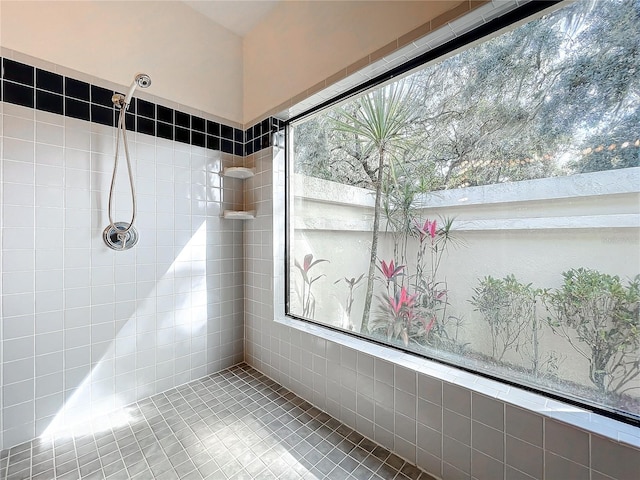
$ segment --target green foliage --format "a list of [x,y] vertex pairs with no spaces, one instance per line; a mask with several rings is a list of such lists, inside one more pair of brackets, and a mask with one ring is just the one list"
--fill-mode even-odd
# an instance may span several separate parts
[[[393,173],[388,182],[427,186],[429,191],[523,180],[636,166],[640,166],[640,145],[636,145],[640,119],[640,0],[575,1],[554,12],[415,72],[404,82],[411,82],[411,95],[401,95],[403,105],[390,103],[383,109],[370,108],[379,100],[400,94],[406,86],[387,86],[313,118],[315,133],[296,139],[296,150],[305,153],[300,168],[307,174],[353,185],[375,188],[377,168],[376,147],[383,146]],[[383,133],[394,142],[378,141]],[[319,166],[312,166],[314,157],[319,159]],[[392,116],[397,116],[398,121],[386,122]]]
[[[296,159],[295,166],[296,173],[302,173],[306,175],[318,178],[330,180],[335,176],[330,161],[330,154],[327,128],[322,124],[327,120],[322,116],[318,116],[310,119],[295,127],[295,140],[294,154]],[[347,183],[351,183],[351,179],[347,179]]]
[[507,350],[518,350],[525,330],[535,316],[535,305],[537,293],[531,286],[522,284],[511,274],[502,279],[496,279],[490,276],[485,277],[474,290],[474,294],[470,301],[488,324],[490,328],[492,344],[492,357],[501,362]]
[[401,81],[376,90],[355,99],[356,110],[353,114],[347,109],[341,109],[338,117],[333,120],[335,129],[350,134],[356,134],[358,141],[377,150],[401,146],[404,140],[404,132],[415,113],[409,106],[408,100],[412,94],[412,86]]
[[640,167],[640,142],[637,140],[634,142],[627,140],[630,136],[628,132],[640,124],[640,110],[635,120],[631,121],[625,118],[621,122],[627,124],[624,128],[615,128],[612,132],[592,137],[591,140],[595,143],[595,147],[589,147],[583,150],[583,154],[579,161],[571,162],[569,165],[579,173],[584,173],[602,171],[625,168]]
[[539,376],[553,374],[558,365],[559,357],[554,353],[548,354],[543,362],[539,349],[541,333],[541,324],[538,320],[536,308],[543,291],[533,288],[531,284],[520,283],[513,274],[500,279],[488,276],[481,280],[470,301],[488,324],[490,329],[492,344],[492,355],[494,359],[501,362],[508,351],[514,351],[520,354],[521,358],[526,359],[530,364],[524,366],[530,369],[534,376]]
[[547,321],[554,332],[564,337],[578,353],[589,361],[589,378],[600,392],[623,393],[632,387],[628,385],[640,375],[640,359],[637,354],[640,344],[640,274],[624,285],[618,276],[613,276],[589,269],[579,268],[563,272],[564,282],[561,288],[547,294],[545,301],[551,314]]
[[[366,293],[361,325],[361,331],[367,332],[369,328],[370,309],[373,293],[380,225],[381,210],[383,191],[383,182],[393,177],[393,161],[405,142],[405,130],[411,123],[414,113],[407,100],[412,96],[412,86],[403,82],[398,82],[383,88],[377,89],[356,99],[351,108],[337,108],[337,117],[333,118],[333,130],[353,136],[356,142],[355,148],[360,154],[361,166],[371,181],[375,191],[374,219],[372,229],[372,236]],[[375,159],[375,163],[371,165],[368,160]]]

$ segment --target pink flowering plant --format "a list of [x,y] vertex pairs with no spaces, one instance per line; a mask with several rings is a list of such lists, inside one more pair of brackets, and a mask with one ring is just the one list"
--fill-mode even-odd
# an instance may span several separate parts
[[315,314],[315,297],[312,292],[312,286],[316,281],[325,276],[324,274],[314,276],[311,271],[312,268],[322,262],[329,262],[325,259],[313,259],[313,254],[306,254],[301,264],[297,259],[294,262],[295,266],[299,271],[303,280],[301,291],[298,291],[298,296],[302,306],[302,315],[307,318],[313,318]]
[[455,332],[451,332],[451,325],[460,323],[457,319],[446,314],[448,305],[446,281],[438,279],[438,272],[444,252],[452,239],[451,232],[452,219],[446,219],[439,222],[435,219],[427,219],[423,222],[414,219],[406,233],[407,237],[413,237],[415,243],[411,243],[401,235],[395,235],[394,253],[406,261],[411,254],[415,255],[412,272],[408,265],[398,265],[395,259],[378,261],[379,279],[384,287],[383,292],[378,298],[379,304],[377,313],[370,326],[372,332],[385,336],[388,341],[394,340],[399,341],[407,348],[410,344],[451,349],[455,342]]

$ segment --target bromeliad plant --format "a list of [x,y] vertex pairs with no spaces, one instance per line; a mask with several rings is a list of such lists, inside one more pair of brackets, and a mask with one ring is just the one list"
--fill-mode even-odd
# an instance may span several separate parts
[[383,259],[378,267],[378,268],[381,273],[386,281],[387,289],[388,291],[391,282],[396,283],[396,277],[402,274],[402,272],[405,267],[404,265],[394,265],[394,260],[391,260],[388,265]]
[[388,341],[400,338],[406,347],[409,343],[409,337],[414,328],[414,322],[420,320],[415,307],[416,294],[409,294],[404,285],[400,285],[398,281],[403,275],[404,265],[398,265],[392,260],[388,263],[382,259],[377,267],[382,276],[382,280],[386,286],[386,294],[379,297],[380,303],[380,313],[373,322],[372,326],[374,330],[383,330]]
[[[455,318],[447,316],[446,309],[448,305],[446,283],[438,280],[437,275],[440,264],[448,243],[452,240],[451,231],[452,219],[445,219],[439,229],[437,221],[427,219],[424,223],[414,220],[405,235],[415,237],[418,242],[418,249],[414,250],[416,255],[415,272],[409,273],[407,265],[396,265],[395,260],[388,261],[379,261],[378,269],[387,292],[379,297],[379,310],[371,325],[371,330],[387,336],[387,340],[401,339],[405,346],[409,346],[410,342],[424,346],[428,345],[451,350],[456,341],[456,332],[450,332],[449,325],[452,321],[459,322]],[[396,242],[394,252],[402,258],[406,258],[411,249],[405,237],[395,234]]]
[[421,320],[417,313],[416,306],[416,299],[417,295],[408,293],[406,287],[402,286],[399,291],[394,295],[381,298],[381,310],[384,314],[386,318],[386,336],[388,341],[400,338],[405,346],[409,346],[409,337],[415,328],[415,323]]
[[313,260],[313,254],[308,254],[304,257],[302,265],[295,259],[295,266],[300,271],[303,282],[302,285],[302,291],[298,291],[298,296],[301,302],[302,308],[302,316],[308,318],[313,318],[315,314],[315,298],[312,292],[312,286],[316,281],[325,276],[324,274],[313,277],[309,271],[316,265],[323,262],[329,262],[325,259],[321,259]]
[[349,278],[345,277],[337,280],[333,284],[337,284],[343,281],[347,284],[348,292],[345,307],[345,312],[343,322],[343,328],[351,330],[354,330],[354,326],[351,320],[351,313],[354,301],[354,291],[358,288],[360,283],[364,277],[364,273],[357,278],[355,277]]

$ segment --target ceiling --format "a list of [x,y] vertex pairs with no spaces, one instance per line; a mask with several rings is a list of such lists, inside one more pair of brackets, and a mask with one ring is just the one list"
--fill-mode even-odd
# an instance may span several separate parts
[[215,22],[238,35],[243,37],[273,9],[281,0],[184,0],[184,3],[206,16]]

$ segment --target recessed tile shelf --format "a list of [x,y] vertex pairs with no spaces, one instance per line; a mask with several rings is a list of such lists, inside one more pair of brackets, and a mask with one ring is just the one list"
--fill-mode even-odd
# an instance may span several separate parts
[[245,167],[227,167],[223,169],[222,175],[226,177],[234,178],[245,179],[252,177],[255,175],[254,169]]
[[223,218],[227,219],[246,220],[255,219],[256,215],[255,210],[244,211],[226,210],[223,213]]
[[[222,176],[244,180],[253,177],[255,174],[255,169],[244,167],[236,166],[234,167],[225,167],[221,173]],[[253,219],[257,216],[255,210],[240,211],[232,210],[225,210],[223,213],[223,218],[227,219],[246,220]]]

